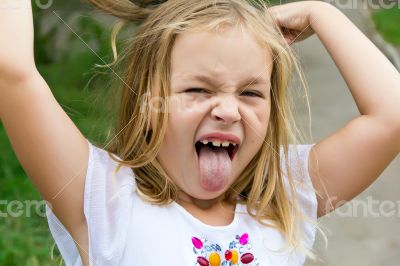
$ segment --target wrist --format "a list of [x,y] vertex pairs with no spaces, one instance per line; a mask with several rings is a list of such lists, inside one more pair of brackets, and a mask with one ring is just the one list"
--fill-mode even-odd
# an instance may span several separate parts
[[331,16],[341,12],[341,11],[331,4],[329,3],[318,1],[312,1],[313,3],[311,8],[310,9],[309,18],[310,24],[313,30],[317,32],[318,26],[318,22],[323,18],[334,19]]

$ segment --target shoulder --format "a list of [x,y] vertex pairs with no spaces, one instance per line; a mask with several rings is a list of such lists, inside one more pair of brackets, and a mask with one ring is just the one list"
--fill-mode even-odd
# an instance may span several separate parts
[[280,150],[281,165],[284,175],[288,176],[287,175],[288,169],[290,170],[292,175],[293,175],[294,181],[303,182],[311,182],[311,179],[309,175],[308,164],[310,151],[315,144],[300,144],[296,145],[291,143],[288,148],[287,156],[285,155],[283,147],[281,145]]
[[292,177],[297,193],[306,193],[310,198],[310,200],[314,200],[315,196],[315,192],[312,183],[309,172],[309,158],[310,152],[314,144],[301,144],[297,145],[289,145],[287,157],[284,153],[283,147],[280,148],[281,165],[282,171],[285,179],[285,185],[289,185],[288,173],[290,173]]
[[[118,169],[118,162],[112,158],[120,159],[119,157],[95,145],[88,141],[89,147],[89,152],[88,165],[84,183],[84,195],[83,210],[86,222],[85,229],[78,234],[87,234],[89,240],[88,245],[90,260],[100,262],[100,265],[116,265],[121,255],[125,239],[125,232],[129,227],[129,223],[133,205],[133,196],[136,189],[134,174],[131,168],[123,166]],[[72,265],[79,257],[78,249],[71,234],[54,214],[51,209],[46,204],[46,213],[50,230],[67,265]],[[116,228],[122,229],[116,231]]]
[[133,170],[129,167],[124,165],[119,166],[119,162],[122,159],[115,154],[114,154],[96,145],[89,142],[89,162],[87,174],[86,181],[90,181],[90,178],[100,182],[108,182],[111,180],[117,181],[119,185],[134,185],[135,178]]
[[[120,158],[114,154],[110,153],[104,149],[90,143],[90,156],[87,177],[86,175],[84,202],[84,212],[88,227],[88,233],[93,243],[90,248],[95,259],[102,265],[113,265],[122,255],[126,238],[126,233],[130,225],[130,218],[132,214],[134,197],[136,190],[134,171],[130,167],[124,166],[118,167]],[[105,254],[113,254],[112,258]]]
[[289,168],[291,173],[295,196],[294,197],[298,207],[302,214],[309,218],[303,225],[306,236],[309,240],[309,244],[313,243],[315,236],[315,226],[314,224],[317,220],[317,211],[318,205],[317,196],[308,169],[310,151],[315,144],[303,144],[299,145],[290,145],[287,158],[283,155],[283,150],[281,147],[281,156],[282,168],[284,179],[284,184],[290,198],[290,180],[288,177],[288,173],[287,169]]
[[118,156],[103,149],[89,142],[89,160],[88,169],[85,182],[84,198],[84,212],[88,215],[91,209],[96,208],[100,202],[106,202],[108,208],[114,208],[118,209],[118,204],[123,203],[131,202],[132,198],[132,193],[136,191],[135,175],[132,169],[127,166],[120,166],[118,161],[122,160]]

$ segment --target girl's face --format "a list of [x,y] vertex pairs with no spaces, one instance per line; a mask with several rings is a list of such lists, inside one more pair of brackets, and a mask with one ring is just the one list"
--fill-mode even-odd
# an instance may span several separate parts
[[[246,32],[238,28],[227,28],[223,33],[207,32],[181,34],[177,39],[172,52],[171,73],[171,95],[168,101],[170,113],[167,131],[159,153],[158,158],[165,169],[186,198],[193,198],[199,200],[206,200],[215,199],[222,195],[238,177],[260,148],[266,135],[270,112],[270,78],[272,67],[272,58],[269,52],[264,49]],[[213,148],[211,142],[214,146],[227,141],[232,144],[228,147]],[[207,140],[203,143],[198,141]]]

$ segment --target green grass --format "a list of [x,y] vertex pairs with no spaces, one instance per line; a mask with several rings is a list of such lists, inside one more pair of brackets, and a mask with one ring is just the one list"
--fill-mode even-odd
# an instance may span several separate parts
[[400,46],[400,9],[396,7],[389,9],[382,9],[378,10],[373,13],[372,17],[377,29],[383,37],[385,41],[397,46]]

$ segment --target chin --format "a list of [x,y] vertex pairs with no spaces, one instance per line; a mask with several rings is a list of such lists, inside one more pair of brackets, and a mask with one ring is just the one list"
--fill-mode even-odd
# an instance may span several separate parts
[[212,194],[211,193],[207,193],[207,195],[203,194],[202,196],[196,197],[197,199],[202,200],[213,200],[217,198],[218,198],[224,194],[221,192],[217,192]]
[[198,193],[196,198],[203,200],[212,200],[221,197],[226,192],[227,188],[226,186],[221,186],[221,188],[213,190],[206,189],[202,188],[202,192]]
[[185,198],[189,199],[204,200],[204,201],[211,200],[215,199],[223,195],[224,191],[225,190],[211,191],[205,190],[201,188],[200,189],[196,189],[195,191],[188,189],[190,190],[180,191],[184,193],[182,194],[181,195],[182,199]]

